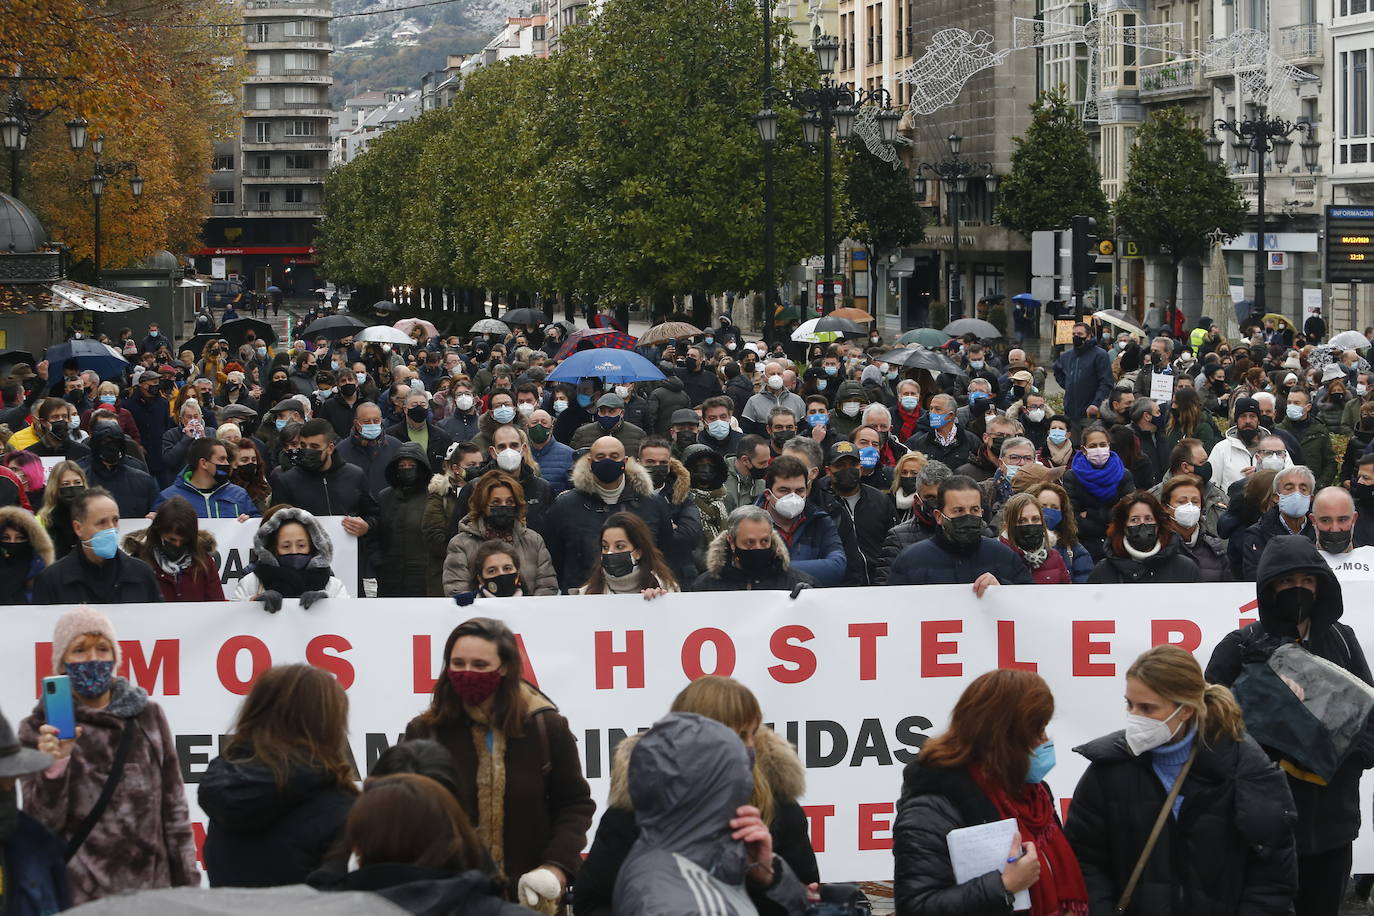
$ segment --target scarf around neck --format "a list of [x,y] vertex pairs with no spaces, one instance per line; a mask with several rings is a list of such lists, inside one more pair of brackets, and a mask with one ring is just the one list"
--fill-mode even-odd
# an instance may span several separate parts
[[1116,502],[1117,488],[1125,473],[1124,465],[1119,456],[1114,451],[1110,452],[1107,462],[1100,468],[1093,466],[1081,451],[1072,458],[1071,468],[1078,480],[1090,494],[1100,502],[1112,504]]

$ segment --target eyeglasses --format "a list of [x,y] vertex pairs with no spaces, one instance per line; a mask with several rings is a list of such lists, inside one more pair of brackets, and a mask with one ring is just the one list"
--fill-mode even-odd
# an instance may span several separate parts
[[1031,463],[1035,460],[1033,455],[1019,454],[1013,455],[1002,455],[1002,463],[1015,466],[1023,466]]
[[1286,458],[1287,454],[1286,450],[1258,450],[1256,453],[1256,457],[1262,459],[1268,457],[1273,457]]

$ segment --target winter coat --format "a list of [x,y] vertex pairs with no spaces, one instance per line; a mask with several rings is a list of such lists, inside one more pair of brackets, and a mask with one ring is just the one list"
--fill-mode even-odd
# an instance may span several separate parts
[[[1239,438],[1238,431],[1234,426],[1226,434],[1209,452],[1208,461],[1212,469],[1211,482],[1224,492],[1228,492],[1231,486],[1245,478],[1244,469],[1253,466],[1254,462],[1251,449]],[[1253,443],[1260,441],[1258,436]]]
[[[862,425],[862,408],[867,406],[870,401],[867,391],[861,383],[850,378],[840,382],[836,388],[833,401],[834,409],[830,412],[829,429],[836,436],[843,439],[848,439],[855,429]],[[858,402],[861,406],[860,412],[852,418],[844,414],[838,407],[845,402]],[[798,420],[805,423],[804,417],[799,415]]]
[[957,468],[967,463],[971,455],[977,454],[984,446],[979,436],[960,426],[956,428],[953,440],[947,445],[939,441],[934,430],[927,428],[921,428],[903,444],[909,450],[922,452],[928,459],[940,461],[950,468]]
[[765,487],[764,480],[741,476],[736,461],[732,460],[727,462],[727,473],[724,488],[724,503],[727,514],[742,505],[754,504],[761,495]]
[[1077,527],[1080,543],[1087,548],[1095,561],[1100,561],[1106,554],[1105,540],[1113,508],[1119,500],[1136,489],[1134,478],[1129,469],[1124,472],[1111,499],[1104,501],[1097,498],[1080,482],[1074,470],[1070,468],[1064,472],[1061,483],[1070,499],[1071,508],[1076,514]]
[[731,398],[734,403],[733,414],[737,416],[741,415],[750,398],[756,393],[753,383],[748,377],[742,373],[728,380],[724,385],[723,393]]
[[[1296,812],[1283,773],[1248,735],[1237,741],[1223,736],[1206,742],[1197,737],[1197,755],[1181,789],[1179,814],[1168,819],[1135,890],[1127,914],[1143,916],[1284,916],[1291,912],[1291,899],[1297,888],[1297,864],[1292,833]],[[1152,767],[1152,754],[1132,755],[1120,730],[1074,749],[1090,762],[1076,787],[1065,830],[1078,858],[1088,888],[1091,914],[1112,915],[1169,792]]]
[[1175,535],[1152,556],[1141,561],[1127,554],[1109,553],[1099,561],[1088,580],[1089,584],[1157,583],[1194,583],[1200,581],[1200,572],[1197,564],[1186,550],[1181,549],[1179,536]]
[[[595,837],[579,875],[573,913],[577,916],[610,916],[614,888],[621,866],[639,835],[639,829],[628,785],[628,777],[631,755],[640,740],[640,735],[632,735],[617,743],[614,752],[607,809],[601,816]],[[805,884],[819,881],[819,873],[809,835],[807,818],[798,801],[805,792],[805,771],[795,749],[769,727],[760,726],[755,733],[756,768],[767,781],[776,809],[770,827],[775,853],[787,862],[794,874]],[[750,886],[749,895],[762,916],[784,913],[760,888]]]
[[697,406],[710,397],[719,395],[723,393],[719,380],[712,369],[706,368],[693,373],[684,368],[679,368],[675,374],[683,381],[684,391],[690,402],[690,406]]
[[[466,708],[446,722],[431,726],[418,716],[407,725],[404,739],[429,738],[438,741],[452,753],[456,773],[457,799],[488,847],[496,864],[510,879],[507,893],[513,897],[519,877],[545,863],[556,865],[573,879],[578,873],[595,805],[582,772],[577,742],[564,718],[548,698],[531,686],[523,684],[526,712],[521,735],[498,737],[493,731],[471,719]],[[491,747],[504,747],[504,757],[494,770],[504,779],[504,791],[497,798],[494,786],[477,782],[482,758],[491,753]]]
[[[1214,538],[1218,538],[1218,524],[1228,505],[1227,497],[1217,486],[1209,481],[1203,485],[1202,500],[1203,498],[1202,512],[1200,524],[1204,533]],[[1149,490],[1157,498],[1162,499],[1163,488],[1174,475],[1167,472],[1161,481]]]
[[983,537],[970,549],[952,544],[941,531],[933,536],[904,549],[894,560],[887,581],[889,585],[951,584],[971,584],[984,573],[992,573],[1001,584],[1033,584],[1030,571],[1017,553],[996,539]]
[[[512,549],[521,580],[523,595],[550,596],[559,594],[558,580],[549,551],[540,534],[518,523],[512,531]],[[471,562],[481,544],[490,539],[487,535],[484,524],[465,516],[459,523],[458,531],[448,543],[442,565],[442,593],[449,596],[476,590],[480,584],[471,573]]]
[[[543,477],[541,468],[528,459],[521,465],[516,478],[524,490],[526,526],[547,537],[547,518],[553,502],[551,486]],[[478,479],[487,472],[498,467],[493,459],[479,467],[479,474],[471,481],[465,484],[457,495],[453,514],[449,518],[448,534],[450,538],[457,533],[459,523],[468,513],[469,500]]]
[[939,525],[929,523],[922,517],[914,516],[887,531],[875,568],[873,585],[886,585],[893,562],[905,548],[931,537],[939,530]]
[[466,413],[455,410],[438,423],[439,428],[454,442],[471,442],[479,433],[478,421],[479,416],[476,410]]
[[1102,348],[1090,342],[1080,348],[1070,348],[1064,351],[1053,365],[1055,379],[1064,391],[1064,415],[1074,418],[1086,416],[1087,408],[1100,402],[1110,394],[1113,382],[1110,358]]
[[0,605],[25,603],[31,601],[34,581],[40,572],[54,561],[55,555],[54,545],[43,525],[33,514],[14,506],[0,507],[0,529],[11,527],[24,533],[33,548],[33,557],[22,569],[0,562]]
[[1140,451],[1142,461],[1135,466],[1139,469],[1134,474],[1138,488],[1147,489],[1159,483],[1169,471],[1169,458],[1173,447],[1162,428],[1158,428],[1152,432],[1148,432],[1137,426],[1132,426]]
[[530,909],[503,899],[500,895],[500,887],[489,874],[475,869],[456,874],[412,865],[381,863],[362,867],[350,872],[318,872],[310,877],[310,884],[321,890],[342,892],[364,891],[385,899],[406,913],[435,916],[530,916]]
[[[160,588],[164,602],[179,602],[224,601],[225,597],[218,568],[214,567],[213,558],[217,549],[216,539],[209,531],[197,530],[197,538],[201,547],[211,558],[212,569],[209,573],[194,564],[176,575],[168,572],[155,563],[149,563]],[[125,535],[121,540],[121,550],[132,556],[140,556],[149,530],[145,528]]]
[[357,792],[339,785],[337,775],[320,766],[301,762],[292,764],[281,785],[270,768],[244,755],[240,761],[231,761],[222,756],[212,759],[200,781],[197,800],[208,818],[203,853],[211,887],[265,887],[299,884],[324,861],[341,834]]
[[331,516],[349,516],[362,518],[374,530],[378,523],[378,505],[368,486],[365,473],[362,469],[340,458],[336,453],[331,460],[331,468],[316,472],[297,467],[274,473],[270,482],[274,502],[288,504],[318,517]]
[[451,521],[456,511],[458,491],[451,483],[447,473],[437,473],[431,476],[427,489],[425,507],[421,528],[427,552],[427,594],[431,597],[443,597],[442,574],[450,538]]
[[1196,540],[1192,545],[1180,542],[1180,548],[1192,558],[1199,568],[1199,582],[1215,582],[1232,581],[1233,577],[1225,542],[1200,530],[1196,534]]
[[1080,544],[1071,546],[1055,545],[1055,550],[1065,562],[1066,567],[1069,571],[1071,580],[1075,584],[1082,584],[1087,582],[1096,565],[1087,549]]
[[596,440],[604,436],[612,436],[619,440],[623,446],[626,455],[636,455],[645,436],[645,432],[642,428],[622,419],[620,423],[608,432],[595,419],[577,428],[570,443],[572,450],[589,449]]
[[[50,777],[51,770],[20,777],[25,811],[58,836],[69,837],[84,820],[103,790],[124,728],[135,729],[120,782],[103,814],[67,867],[75,904],[134,890],[200,885],[196,854],[174,735],[159,704],[149,700],[146,691],[117,676],[113,681],[109,705],[100,710],[74,703],[76,724],[83,730],[59,774]],[[21,746],[36,747],[39,728],[46,720],[41,701],[20,726],[18,735]]]
[[791,410],[800,422],[805,422],[805,400],[798,395],[785,389],[773,390],[765,385],[761,391],[750,398],[740,416],[740,423],[743,431],[763,434],[772,410],[777,407],[783,407]]
[[47,916],[70,908],[73,904],[65,857],[65,845],[58,837],[27,813],[19,810],[13,834],[0,845],[0,851],[5,867],[6,916]]
[[775,529],[772,534],[772,546],[776,562],[771,570],[759,576],[748,576],[734,563],[727,532],[723,532],[712,541],[706,552],[705,570],[690,586],[689,591],[782,590],[790,591],[800,584],[814,586],[818,584],[814,577],[793,567],[785,544]]
[[153,506],[154,511],[172,497],[180,497],[186,500],[196,512],[197,517],[207,519],[233,519],[243,515],[258,518],[261,514],[253,500],[241,486],[228,482],[221,484],[207,494],[190,483],[191,471],[183,471],[172,484],[161,492]]
[[550,437],[542,448],[537,447],[531,442],[530,453],[539,466],[542,477],[549,483],[551,490],[551,499],[570,487],[570,473],[574,460],[574,452],[572,448]]
[[317,417],[328,420],[341,441],[352,433],[357,406],[365,401],[360,393],[356,393],[352,405],[337,394],[324,399],[316,413]]
[[[426,424],[428,436],[426,451],[429,468],[439,468],[444,466],[447,451],[453,441],[447,434],[434,423],[430,422]],[[411,441],[405,419],[385,429],[383,434],[403,443]],[[391,460],[387,460],[387,467],[391,465]]]
[[[253,600],[265,590],[277,591],[284,597],[299,598],[304,591],[324,591],[329,598],[350,598],[346,585],[332,573],[332,541],[318,521],[312,514],[293,506],[277,510],[259,526],[251,553],[254,563],[253,570],[240,579],[235,591],[234,600]],[[274,550],[279,527],[289,522],[300,524],[306,528],[314,552],[304,570],[297,571],[282,567]]]
[[37,574],[33,586],[33,603],[66,605],[95,604],[155,603],[162,601],[162,592],[149,565],[120,551],[98,566],[87,560],[83,549],[78,546]]
[[111,469],[94,456],[79,463],[87,475],[89,487],[100,487],[106,489],[116,501],[122,518],[135,518],[145,516],[163,501],[157,481],[148,473],[133,467],[123,461]]
[[[380,562],[377,566],[378,597],[422,597],[427,593],[428,552],[416,548],[415,533],[422,530],[426,501],[426,489],[430,476],[430,466],[423,448],[416,442],[405,442],[387,466],[386,473],[390,486],[380,494],[376,543],[380,554]],[[417,461],[420,476],[413,487],[407,490],[400,487],[397,476],[397,465],[402,458]]]
[[1299,425],[1288,419],[1278,424],[1278,429],[1287,431],[1297,438],[1300,444],[1302,463],[1310,469],[1314,476],[1318,490],[1337,481],[1339,467],[1332,442],[1332,430],[1321,420],[1311,415],[1306,423]]
[[[1214,650],[1204,673],[1208,682],[1231,686],[1240,675],[1244,664],[1264,660],[1284,641],[1296,638],[1296,632],[1286,628],[1275,607],[1273,583],[1294,572],[1308,572],[1317,577],[1317,594],[1307,638],[1301,642],[1309,651],[1349,671],[1368,684],[1374,684],[1370,669],[1353,628],[1339,622],[1344,610],[1340,583],[1313,544],[1298,536],[1286,535],[1276,538],[1262,556],[1257,581],[1258,621],[1227,635]],[[1343,762],[1326,787],[1289,777],[1288,784],[1299,815],[1295,835],[1299,857],[1331,850],[1353,841],[1361,825],[1359,783],[1363,771],[1374,766],[1374,718],[1368,721]]]
[[687,393],[682,379],[676,375],[669,375],[648,395],[645,413],[646,422],[652,425],[644,427],[644,431],[666,436],[669,431],[672,413],[679,409],[692,407],[693,405]]
[[659,493],[668,503],[672,528],[672,542],[659,546],[679,583],[692,582],[700,572],[695,558],[704,550],[703,521],[690,487],[690,474],[678,459],[670,457],[668,481]]
[[[792,567],[811,576],[820,587],[840,586],[846,579],[849,562],[844,543],[835,520],[814,502],[808,502],[790,532],[784,532],[775,525],[774,530],[786,546]],[[762,506],[766,499],[761,496],[755,505]]]
[[174,426],[168,401],[159,394],[147,399],[142,395],[141,390],[136,389],[134,394],[122,401],[122,405],[132,416],[139,430],[139,441],[147,448],[149,472],[156,477],[162,469],[162,457],[159,447],[165,433]]
[[[1262,515],[1259,521],[1253,524],[1232,539],[1239,545],[1236,549],[1241,557],[1241,566],[1237,578],[1241,581],[1255,581],[1262,561],[1262,556],[1269,542],[1274,538],[1294,534],[1281,516],[1278,506],[1273,506]],[[1304,521],[1300,536],[1305,538],[1310,542],[1315,542],[1316,529],[1308,516]]]
[[[748,802],[755,781],[745,748],[734,733],[720,722],[690,713],[674,713],[659,721],[635,746],[629,760],[627,784],[640,831],[614,880],[614,916],[744,916],[758,912],[745,889],[749,866],[744,843],[733,839],[729,824],[739,806]],[[805,888],[780,854],[774,858],[775,881],[762,893],[784,913],[801,914],[805,907]]]
[[386,470],[401,445],[401,441],[384,433],[376,440],[366,440],[355,434],[338,441],[335,452],[335,457],[359,468],[364,472],[367,490],[375,500],[387,486]]
[[600,551],[600,535],[603,524],[610,515],[623,511],[633,512],[645,522],[657,545],[671,544],[673,536],[670,505],[653,488],[649,474],[633,459],[627,459],[623,490],[615,503],[608,505],[599,494],[596,479],[591,472],[589,455],[576,461],[572,473],[573,489],[564,492],[554,501],[545,521],[545,539],[563,590],[581,586],[587,581]]
[[141,444],[141,432],[131,412],[124,406],[117,404],[108,406],[101,403],[80,413],[81,427],[90,433],[90,416],[97,408],[108,412],[113,412],[122,434]]
[[1038,567],[1033,567],[1025,560],[1025,552],[1011,542],[1006,536],[997,539],[1017,553],[1031,574],[1033,584],[1071,584],[1071,578],[1067,567],[1063,559],[1056,550],[1047,547],[1046,560]]
[[840,536],[848,554],[847,583],[857,585],[875,584],[879,560],[886,538],[894,524],[895,509],[892,498],[888,493],[861,483],[857,502],[851,507],[849,501],[835,494],[828,477],[819,483],[816,488],[817,499],[831,517],[836,520]]
[[1374,431],[1368,431],[1362,430],[1357,427],[1350,438],[1343,456],[1337,483],[1342,483],[1354,480],[1358,474],[1358,461],[1374,443]]

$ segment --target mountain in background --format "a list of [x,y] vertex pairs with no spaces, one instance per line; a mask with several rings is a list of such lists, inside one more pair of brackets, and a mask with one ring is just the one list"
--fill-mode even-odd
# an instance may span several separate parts
[[406,10],[425,0],[333,0],[333,11],[336,17],[365,12],[376,14],[334,19],[330,27],[336,50],[330,60],[334,79],[330,103],[339,108],[344,100],[366,90],[417,90],[423,73],[444,68],[447,55],[472,53],[484,47],[504,24],[507,17],[529,10],[532,0],[459,0]]

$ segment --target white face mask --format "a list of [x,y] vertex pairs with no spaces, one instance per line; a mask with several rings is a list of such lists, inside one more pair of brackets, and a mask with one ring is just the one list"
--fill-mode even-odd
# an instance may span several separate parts
[[469,394],[460,394],[455,399],[455,405],[459,411],[465,412],[471,410],[475,402],[473,396]]
[[520,467],[522,459],[520,451],[516,449],[505,449],[497,453],[495,459],[497,466],[502,470],[508,473],[513,472]]
[[857,416],[861,407],[861,405],[857,402],[846,402],[841,405],[841,411],[845,416],[852,417]]
[[1043,421],[1045,416],[1045,411],[1041,408],[1034,408],[1026,411],[1025,415],[1028,420],[1033,423],[1039,423]]
[[774,500],[774,510],[781,518],[790,519],[796,518],[802,511],[805,505],[805,499],[801,495],[793,493]]
[[517,404],[517,410],[522,416],[529,417],[535,410],[535,404],[525,403]]
[[783,388],[783,378],[779,375],[772,375],[767,380],[768,387],[775,390]]
[[1173,740],[1176,731],[1167,725],[1184,707],[1180,706],[1163,721],[1139,715],[1128,714],[1125,732],[1125,739],[1132,754],[1137,756],[1169,743]]
[[1182,527],[1187,528],[1192,528],[1196,526],[1200,518],[1202,508],[1198,505],[1189,503],[1177,506],[1173,508],[1173,516],[1176,523]]
[[630,388],[627,386],[615,386],[615,393],[623,399],[628,400],[630,396]]

